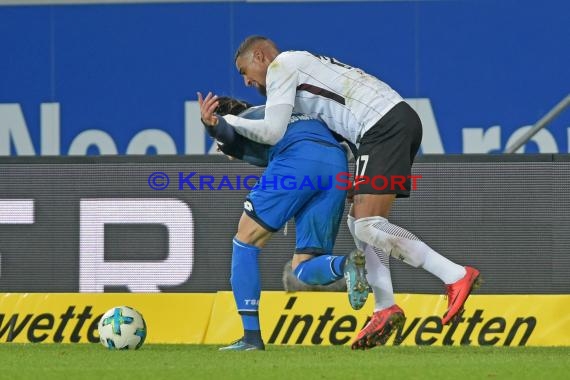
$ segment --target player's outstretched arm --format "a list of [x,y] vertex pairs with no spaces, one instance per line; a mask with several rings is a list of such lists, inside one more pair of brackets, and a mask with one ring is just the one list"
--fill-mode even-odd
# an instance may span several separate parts
[[[225,115],[223,118],[241,135],[253,141],[264,144],[275,145],[285,134],[293,109],[292,105],[280,104],[265,108],[265,117],[261,120],[252,120],[233,115]],[[205,126],[213,127],[219,124],[219,117],[214,113],[219,104],[218,100],[218,96],[209,92],[205,99],[199,91],[197,94],[201,112],[201,119]]]
[[253,141],[264,144],[275,145],[284,136],[292,113],[293,107],[286,104],[281,104],[265,108],[265,117],[261,120],[251,120],[232,115],[227,115],[223,117],[239,134]]

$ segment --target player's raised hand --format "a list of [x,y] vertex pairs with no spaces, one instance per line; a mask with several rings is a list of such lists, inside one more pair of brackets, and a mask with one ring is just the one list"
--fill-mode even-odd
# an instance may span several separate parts
[[214,112],[218,106],[218,96],[211,93],[213,92],[209,92],[205,98],[204,98],[200,92],[197,92],[198,100],[200,107],[201,115],[201,119],[204,124],[209,126],[213,126],[217,125],[218,121],[217,117]]

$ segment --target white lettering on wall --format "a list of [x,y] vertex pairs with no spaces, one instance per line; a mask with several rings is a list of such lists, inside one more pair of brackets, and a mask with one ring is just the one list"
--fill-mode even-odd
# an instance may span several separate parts
[[462,130],[463,144],[463,153],[488,153],[495,150],[499,150],[501,147],[501,141],[500,136],[501,130],[500,126],[493,126],[485,131],[483,128],[465,128]]
[[[0,199],[0,224],[34,224],[34,199]],[[0,254],[0,276],[1,274],[1,256]]]
[[0,156],[7,156],[11,155],[11,145],[13,142],[15,154],[19,156],[31,156],[35,155],[35,151],[21,108],[19,104],[0,104]]
[[146,129],[136,134],[131,140],[128,145],[126,153],[128,155],[143,155],[148,153],[149,148],[154,147],[156,154],[167,155],[175,155],[177,152],[175,142],[169,134],[159,129]]
[[[183,284],[192,273],[193,259],[193,219],[191,210],[185,202],[177,199],[160,198],[154,199],[81,199],[80,204],[80,292],[103,292],[105,285],[114,286],[127,286],[131,292],[160,292],[159,286],[173,286]],[[119,224],[117,223],[136,224],[159,224],[165,226],[168,232],[168,257],[162,261],[105,261],[104,242],[105,242],[104,229],[105,224]]]
[[[125,151],[120,152],[112,135],[101,129],[91,129],[83,131],[73,138],[67,150],[67,155],[76,156],[87,155],[89,149],[94,148],[99,155],[133,154],[132,155],[148,154],[153,147],[157,154],[178,154],[175,141],[168,132],[159,128],[141,130],[132,137]],[[16,103],[0,104],[0,156],[35,156],[36,151],[20,105]],[[462,128],[462,153],[486,153],[503,150],[528,130],[530,126],[523,126],[514,131],[507,139],[503,139],[501,126],[494,125],[489,127],[474,127]],[[184,106],[184,154],[217,154],[216,144],[212,144],[207,150],[207,135],[201,123],[198,101],[185,101]],[[61,140],[60,103],[41,103],[40,108],[40,129],[39,154],[46,156],[62,154]],[[431,102],[429,98],[411,98],[406,100],[419,114],[424,129],[421,150],[423,154],[445,154],[446,150],[442,142],[440,131]],[[558,143],[550,131],[542,129],[530,141],[537,145],[539,153],[558,153]],[[521,154],[525,151],[525,146],[516,151]],[[567,134],[570,145],[570,128]],[[66,150],[63,146],[63,155]]]

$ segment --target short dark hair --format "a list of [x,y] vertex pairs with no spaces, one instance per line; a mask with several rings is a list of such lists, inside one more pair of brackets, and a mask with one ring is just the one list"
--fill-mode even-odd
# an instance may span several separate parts
[[218,106],[214,112],[222,116],[229,114],[234,115],[239,115],[239,114],[252,106],[250,103],[230,97],[223,96],[218,98]]
[[249,51],[253,45],[259,42],[267,42],[277,49],[277,48],[274,42],[268,38],[264,36],[258,35],[253,35],[246,38],[240,45],[236,51],[234,57],[234,62],[244,53]]

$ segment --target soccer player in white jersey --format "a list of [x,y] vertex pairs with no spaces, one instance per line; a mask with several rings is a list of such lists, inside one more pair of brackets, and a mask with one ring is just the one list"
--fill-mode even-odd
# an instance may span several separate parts
[[[458,265],[439,254],[412,233],[402,227],[392,224],[388,219],[395,197],[409,197],[411,168],[421,143],[422,125],[417,114],[396,91],[375,77],[332,58],[301,51],[280,52],[274,42],[263,36],[250,36],[242,42],[235,54],[235,64],[246,85],[254,87],[267,97],[265,118],[261,120],[248,120],[231,115],[224,117],[240,134],[254,141],[273,145],[283,137],[291,112],[299,112],[320,118],[331,129],[359,148],[354,179],[354,201],[348,221],[349,228],[358,245],[375,247],[366,251],[368,280],[375,294],[375,310],[371,320],[357,336],[352,345],[352,349],[365,349],[384,344],[394,330],[403,324],[404,311],[395,304],[390,275],[385,264],[387,254],[399,259],[414,267],[421,267],[439,278],[447,285],[448,307],[442,318],[442,323],[447,324],[459,317],[468,296],[479,281],[479,271],[471,267]],[[407,178],[401,186],[384,186],[383,179],[402,178]]]

